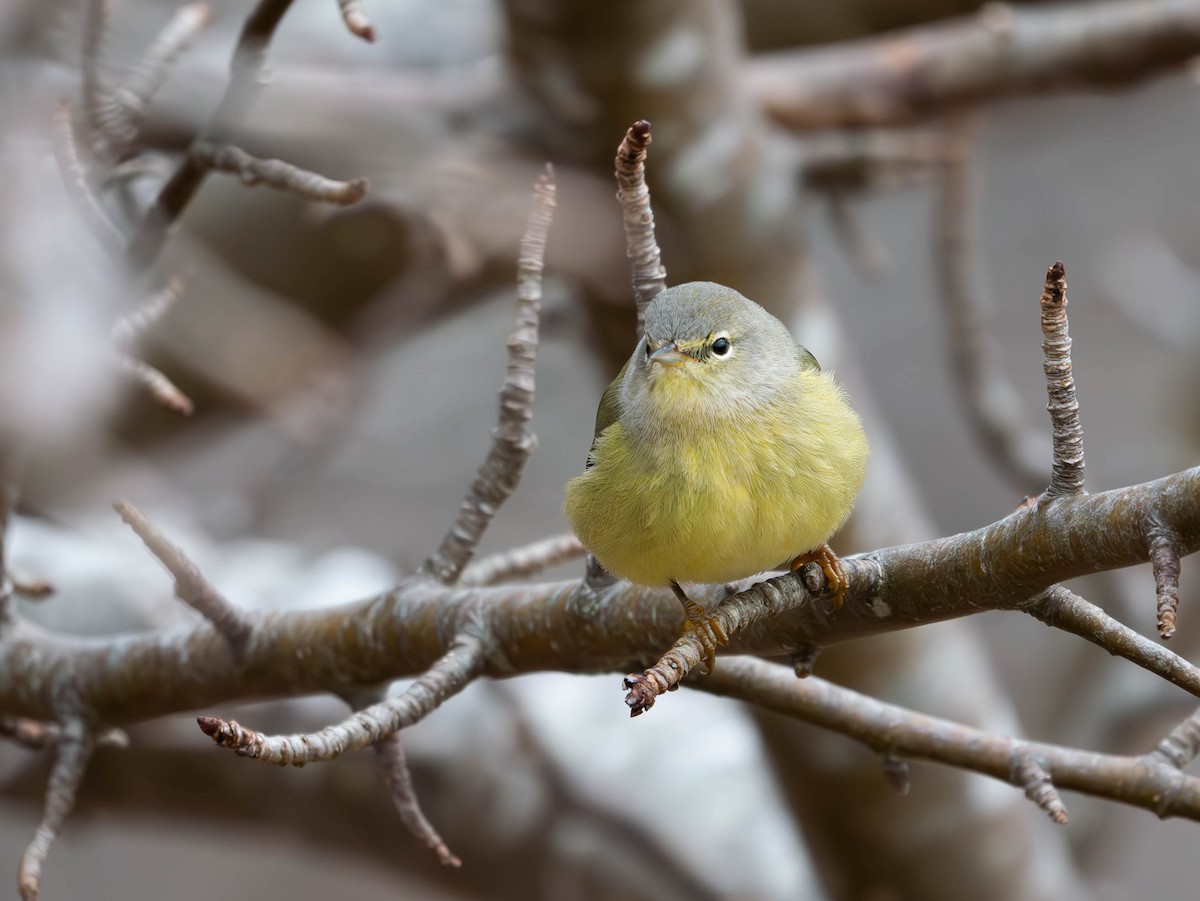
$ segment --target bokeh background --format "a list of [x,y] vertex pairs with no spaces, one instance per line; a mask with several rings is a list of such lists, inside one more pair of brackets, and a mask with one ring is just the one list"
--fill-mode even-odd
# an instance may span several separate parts
[[[633,315],[610,160],[627,123],[644,116],[656,124],[649,171],[669,280],[724,280],[768,306],[848,385],[873,442],[869,484],[837,549],[847,552],[970,529],[1003,516],[1039,486],[1017,486],[992,463],[962,410],[937,278],[940,163],[908,159],[912,148],[944,148],[959,121],[932,117],[900,132],[789,134],[767,121],[739,79],[754,54],[845,40],[973,11],[973,4],[682,0],[580,7],[550,0],[418,0],[367,5],[381,40],[370,46],[345,33],[332,0],[297,1],[271,45],[268,86],[230,138],[247,149],[341,178],[369,177],[368,199],[348,208],[323,207],[226,177],[209,178],[151,272],[134,278],[98,243],[68,197],[55,159],[54,112],[61,96],[78,96],[82,3],[9,1],[0,12],[0,417],[24,442],[21,515],[10,532],[12,561],[54,583],[58,594],[21,612],[55,630],[100,635],[185,622],[168,579],[108,507],[119,496],[150,512],[237,603],[277,609],[336,603],[385,589],[436,546],[488,445],[512,315],[516,250],[536,172],[553,160],[560,184],[549,252],[535,428],[541,440],[523,483],[484,541],[488,552],[563,531],[562,486],[583,465],[598,395],[633,343]],[[894,796],[873,754],[841,738],[685,690],[629,722],[617,677],[547,675],[473,687],[412,731],[407,743],[424,809],[466,865],[445,872],[405,835],[368,755],[286,772],[217,752],[185,715],[134,727],[129,751],[100,750],[45,876],[44,898],[207,898],[236,892],[295,898],[794,899],[1182,897],[1195,882],[1195,825],[1069,795],[1070,825],[1057,829],[1014,788],[916,763],[910,795]],[[1141,482],[1194,464],[1200,439],[1200,270],[1194,150],[1200,142],[1200,94],[1191,73],[1177,70],[1121,93],[1063,92],[987,103],[971,120],[971,280],[988,311],[984,331],[1032,429],[1047,435],[1037,302],[1046,265],[1065,260],[1091,490]],[[900,704],[1029,737],[1114,753],[1142,753],[1191,708],[1183,693],[1083,642],[1012,614],[985,616],[839,647],[821,656],[819,673]],[[147,116],[145,170],[102,195],[117,218],[146,200],[218,103],[246,1],[213,0],[213,23],[178,64]],[[192,418],[174,417],[113,369],[107,348],[110,325],[171,275],[185,280],[181,301],[147,333],[141,351],[196,400]],[[47,764],[39,755],[0,745],[0,885],[9,885],[38,817]],[[123,0],[114,4],[104,70],[119,79],[172,12],[170,3]],[[1084,581],[1078,590],[1139,631],[1154,635],[1153,584],[1147,567]],[[269,731],[303,731],[344,715],[332,698],[208,710]],[[863,142],[897,140],[899,164],[867,168],[864,183],[831,191],[804,179],[821,152],[859,159]],[[1178,653],[1200,656],[1192,566],[1185,562]]]

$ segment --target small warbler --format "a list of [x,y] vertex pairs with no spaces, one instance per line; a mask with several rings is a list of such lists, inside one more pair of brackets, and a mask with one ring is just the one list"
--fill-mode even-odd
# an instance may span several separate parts
[[825,543],[847,519],[864,478],[867,445],[860,419],[848,403],[841,387],[769,312],[732,289],[707,281],[672,286],[658,295],[645,310],[645,333],[621,372],[602,395],[586,471],[567,484],[565,510],[581,543],[614,575],[648,586],[670,586],[683,604],[689,627],[704,645],[710,670],[717,644],[727,640],[718,624],[688,597],[679,583],[726,583],[787,563],[794,569],[810,561],[820,561],[838,604],[845,585],[842,564]]

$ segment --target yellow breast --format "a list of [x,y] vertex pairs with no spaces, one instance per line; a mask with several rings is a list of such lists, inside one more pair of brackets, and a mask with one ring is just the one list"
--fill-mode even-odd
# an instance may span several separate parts
[[641,440],[618,421],[597,439],[592,468],[568,483],[565,510],[579,538],[610,572],[643,585],[666,585],[669,581],[715,583],[735,580],[776,566],[825,542],[846,520],[863,479],[867,448],[860,421],[829,374],[808,370],[799,376],[803,384],[754,415],[734,424],[697,422],[679,431]]

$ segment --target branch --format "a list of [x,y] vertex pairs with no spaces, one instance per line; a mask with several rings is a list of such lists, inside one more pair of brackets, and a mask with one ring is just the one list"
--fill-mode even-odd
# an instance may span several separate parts
[[237,653],[243,648],[251,635],[252,625],[245,613],[230,602],[207,581],[194,562],[187,558],[183,551],[167,540],[157,528],[133,505],[123,501],[115,501],[113,506],[123,520],[141,538],[148,548],[163,564],[175,580],[175,592],[180,599],[207,619]]
[[1158,745],[1152,753],[1162,758],[1175,768],[1181,770],[1200,754],[1200,709],[1173,729]]
[[167,286],[155,294],[145,303],[115,323],[110,333],[118,367],[141,383],[155,401],[169,409],[186,416],[191,415],[194,408],[192,400],[162,372],[125,350],[139,335],[156,322],[176,303],[182,293],[182,282],[176,277],[168,282]]
[[18,887],[22,901],[36,901],[39,895],[42,868],[49,851],[74,804],[78,787],[83,778],[92,749],[92,742],[82,721],[75,720],[68,723],[56,746],[56,758],[49,777],[42,820],[21,859],[18,872]]
[[[41,722],[19,717],[0,717],[0,736],[32,750],[41,750],[57,746],[64,738],[68,731],[56,722]],[[97,745],[121,748],[129,747],[129,739],[124,731],[113,728],[98,734],[95,739]]]
[[820,679],[796,680],[787,668],[748,658],[723,660],[720,669],[694,685],[715,694],[731,697],[850,736],[878,751],[944,763],[988,775],[1023,789],[1058,822],[1064,821],[1065,813],[1054,786],[1149,809],[1161,817],[1178,816],[1200,821],[1200,778],[1184,775],[1176,767],[1154,756],[1120,757],[1001,736],[878,701]]
[[201,730],[219,746],[232,749],[239,755],[281,765],[303,766],[308,763],[329,761],[382,740],[419,721],[459,692],[483,671],[485,661],[484,642],[466,634],[457,637],[448,652],[399,696],[365,708],[344,721],[308,735],[268,736],[245,728],[236,722],[207,716],[196,718]]
[[350,205],[359,202],[369,189],[367,179],[361,178],[345,181],[330,179],[281,160],[258,158],[233,145],[197,139],[191,146],[189,154],[196,164],[208,171],[224,172],[235,175],[247,186],[262,184],[293,194],[303,199],[342,205]]
[[459,581],[463,586],[481,586],[492,585],[536,574],[544,570],[584,555],[585,551],[577,537],[569,533],[540,540],[531,544],[501,552],[477,561],[466,568]]
[[120,116],[114,134],[109,135],[112,155],[118,159],[124,158],[132,149],[141,131],[146,110],[166,79],[172,67],[195,39],[212,22],[212,9],[204,2],[191,2],[177,8],[170,19],[131,70],[126,82],[117,89],[116,95]]
[[1044,367],[1049,397],[1048,407],[1053,428],[1053,464],[1050,485],[1042,496],[1044,500],[1084,493],[1084,473],[1083,436],[1070,356],[1071,342],[1068,332],[1065,270],[1060,260],[1048,269],[1041,301],[1041,324],[1043,335]]
[[[320,610],[261,613],[245,611],[252,633],[236,666],[231,666],[228,641],[210,624],[141,635],[95,638],[57,637],[19,620],[0,641],[0,714],[46,720],[58,717],[51,701],[56,692],[76,687],[82,704],[99,720],[116,726],[231,700],[345,691],[418,674],[429,668],[464,630],[481,630],[489,637],[485,675],[504,676],[538,671],[593,672],[628,671],[654,659],[679,636],[683,617],[673,593],[620,582],[596,593],[579,581],[463,589],[416,578],[367,601]],[[1181,555],[1200,550],[1200,471],[1198,467],[1156,481],[1097,494],[1071,496],[1019,509],[1000,521],[973,531],[915,544],[885,548],[845,561],[849,586],[842,606],[832,611],[825,602],[812,602],[805,578],[818,593],[825,588],[819,566],[751,586],[714,612],[731,638],[731,653],[777,655],[993,610],[1024,610],[1034,597],[1057,583],[1084,575],[1148,562],[1147,522],[1153,519],[1176,535]],[[1200,669],[1160,647],[1172,669],[1167,677],[1200,698]],[[1121,652],[1118,636],[1097,635],[1096,644]],[[696,592],[697,601],[715,601],[724,590],[716,587]]]
[[442,865],[457,868],[461,867],[462,862],[450,849],[423,813],[418,802],[399,733],[395,732],[375,743],[374,747],[390,790],[395,807],[405,827],[422,845],[434,853]]
[[948,336],[956,393],[979,444],[1017,489],[1033,496],[1045,485],[1047,450],[1044,436],[1032,428],[1025,415],[1024,406],[1000,362],[997,345],[990,337],[988,318],[980,291],[976,206],[970,160],[972,146],[965,124],[947,129],[945,160],[940,168],[939,191],[935,221],[935,270]]
[[666,288],[666,271],[661,262],[661,254],[655,238],[654,219],[649,200],[649,192],[645,180],[645,162],[648,148],[652,140],[651,123],[645,120],[638,120],[631,125],[618,148],[615,163],[615,172],[618,185],[617,197],[621,206],[626,239],[626,252],[632,264],[632,280],[638,315],[638,336],[644,333],[644,310],[655,296]]
[[374,42],[377,36],[374,28],[367,17],[363,4],[360,0],[338,0],[339,9],[344,22],[348,30],[353,34],[369,42]]
[[1190,0],[1124,0],[1029,8],[990,3],[974,16],[899,31],[879,38],[761,56],[746,67],[746,89],[777,122],[796,130],[906,125],[957,108],[1019,95],[1043,95],[1051,89],[1108,89],[1124,86],[1182,66],[1200,51],[1200,7]]
[[455,584],[475,553],[478,543],[497,511],[516,489],[526,464],[536,445],[536,438],[529,428],[534,400],[535,370],[542,291],[541,286],[546,243],[555,205],[555,184],[552,169],[548,166],[534,187],[533,206],[522,242],[518,261],[517,324],[508,341],[508,363],[505,379],[499,395],[499,422],[493,433],[492,446],[459,510],[458,517],[437,550],[423,565],[423,570],[445,584]]

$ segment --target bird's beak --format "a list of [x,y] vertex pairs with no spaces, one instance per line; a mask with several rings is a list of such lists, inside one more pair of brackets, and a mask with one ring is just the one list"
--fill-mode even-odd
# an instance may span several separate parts
[[675,343],[671,342],[660,347],[652,352],[649,357],[649,361],[653,363],[657,363],[668,366],[680,366],[690,361],[691,357],[679,351]]

